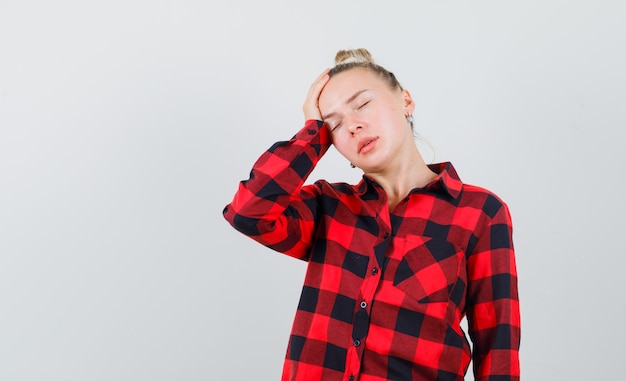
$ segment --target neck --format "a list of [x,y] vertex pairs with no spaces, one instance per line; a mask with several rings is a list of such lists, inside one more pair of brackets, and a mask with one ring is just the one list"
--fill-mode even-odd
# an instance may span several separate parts
[[397,155],[398,158],[405,158],[380,171],[365,173],[374,180],[385,190],[388,200],[389,210],[392,211],[398,203],[406,197],[410,191],[416,188],[422,188],[432,181],[437,175],[426,164],[416,148],[410,155]]

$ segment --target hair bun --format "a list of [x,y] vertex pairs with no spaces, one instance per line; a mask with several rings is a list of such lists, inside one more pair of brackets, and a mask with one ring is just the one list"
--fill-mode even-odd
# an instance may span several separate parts
[[335,57],[335,64],[337,65],[353,63],[367,63],[374,64],[374,61],[369,51],[363,48],[358,48],[360,49],[342,50],[338,51]]

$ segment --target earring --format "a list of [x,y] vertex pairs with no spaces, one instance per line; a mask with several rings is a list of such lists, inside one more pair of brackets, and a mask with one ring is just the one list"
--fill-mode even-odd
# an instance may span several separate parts
[[408,123],[413,123],[413,116],[410,114],[406,116],[406,119]]
[[350,167],[352,168],[356,168],[356,166],[352,163],[350,163]]

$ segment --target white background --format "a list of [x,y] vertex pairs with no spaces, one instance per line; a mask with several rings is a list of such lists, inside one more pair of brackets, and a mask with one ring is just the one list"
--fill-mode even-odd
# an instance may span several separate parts
[[[411,91],[417,104],[415,128],[432,144],[436,155],[424,147],[426,161],[453,161],[464,181],[490,188],[509,204],[514,221],[523,327],[521,360],[524,380],[620,380],[625,357],[624,232],[626,159],[622,150],[626,136],[626,3],[620,0],[434,1],[121,1],[0,1],[0,380],[278,380],[306,265],[268,250],[233,230],[220,215],[257,156],[275,141],[287,139],[302,125],[301,105],[311,81],[332,62],[337,49],[365,47]],[[332,149],[312,177],[357,182],[361,175]]]

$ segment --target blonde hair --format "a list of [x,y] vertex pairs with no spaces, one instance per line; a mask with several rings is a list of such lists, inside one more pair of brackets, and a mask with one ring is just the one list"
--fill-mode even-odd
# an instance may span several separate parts
[[366,49],[362,48],[357,49],[345,50],[340,50],[336,53],[335,60],[335,66],[330,70],[329,75],[332,76],[356,67],[368,69],[379,75],[383,79],[387,82],[392,89],[404,90],[393,73],[381,66],[376,64],[370,52]]
[[370,52],[367,49],[361,48],[357,49],[349,50],[340,50],[336,53],[335,60],[335,65],[345,64],[353,62],[358,62],[369,63],[374,64],[375,63]]

